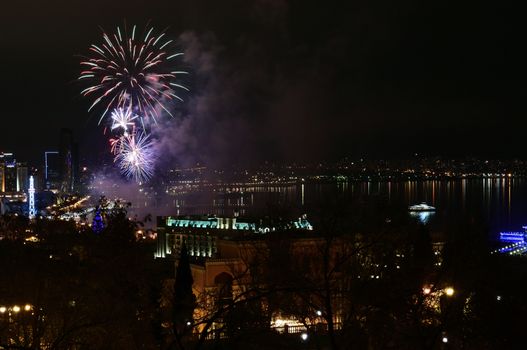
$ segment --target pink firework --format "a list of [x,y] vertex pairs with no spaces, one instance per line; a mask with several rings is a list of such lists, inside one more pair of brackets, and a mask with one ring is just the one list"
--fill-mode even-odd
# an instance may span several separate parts
[[174,69],[175,60],[184,54],[175,50],[173,40],[166,39],[164,31],[156,35],[152,27],[141,35],[136,35],[136,27],[134,25],[130,36],[125,29],[123,33],[118,26],[116,33],[110,34],[103,32],[103,42],[99,45],[91,45],[90,50],[93,56],[81,62],[82,70],[78,78],[91,84],[81,92],[84,96],[94,98],[89,111],[98,106],[103,106],[104,110],[99,120],[99,124],[107,114],[109,110],[121,108],[142,116],[142,123],[156,122],[156,118],[159,118],[163,111],[172,116],[169,104],[172,100],[184,101],[177,93],[188,88],[178,82],[178,78],[188,72]]

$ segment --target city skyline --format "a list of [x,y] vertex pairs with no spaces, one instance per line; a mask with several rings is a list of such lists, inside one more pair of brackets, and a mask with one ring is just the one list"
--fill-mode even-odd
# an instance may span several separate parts
[[524,29],[515,9],[506,2],[339,1],[279,0],[122,0],[81,2],[76,0],[6,2],[1,10],[0,116],[0,349],[41,350],[195,349],[292,349],[522,349],[527,287],[527,151],[525,141]]

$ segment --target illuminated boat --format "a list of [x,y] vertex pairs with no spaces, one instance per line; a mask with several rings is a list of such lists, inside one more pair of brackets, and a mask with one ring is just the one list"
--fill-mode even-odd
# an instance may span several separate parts
[[431,212],[436,210],[436,208],[425,203],[419,203],[421,204],[413,205],[409,206],[408,209],[411,212]]
[[[500,232],[500,241],[505,242],[524,242],[526,237],[526,232],[524,231],[525,232]],[[525,227],[523,227],[524,229],[525,230]]]

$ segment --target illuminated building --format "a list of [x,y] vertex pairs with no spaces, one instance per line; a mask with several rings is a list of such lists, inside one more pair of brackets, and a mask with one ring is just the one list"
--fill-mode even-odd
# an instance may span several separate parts
[[8,153],[2,152],[0,155],[0,210],[0,214],[13,213],[22,215],[27,213],[27,206],[26,202],[27,198],[26,193],[29,183],[28,168],[26,163],[17,162],[13,153]]
[[[193,290],[199,305],[195,310],[195,319],[202,319],[208,314],[223,303],[242,298],[243,293],[253,288],[256,280],[264,290],[266,272],[262,272],[266,265],[270,248],[262,235],[255,235],[252,239],[247,237],[229,238],[218,238],[217,243],[217,256],[213,258],[193,259],[190,265],[193,281]],[[275,300],[271,306],[266,300],[262,298],[261,306],[269,318],[269,327],[280,333],[302,333],[307,330],[306,326],[314,326],[318,329],[324,329],[327,325],[320,307],[307,311],[306,317],[301,319],[287,313],[288,306],[279,303]],[[320,251],[326,240],[309,232],[301,233],[297,232],[289,234],[283,241],[283,248],[287,250],[293,260],[302,257],[304,263],[314,266],[322,266]],[[341,327],[345,305],[345,301],[336,294],[332,299],[333,320],[336,330]],[[348,245],[336,243],[329,252],[330,261],[337,261]],[[221,337],[223,327],[222,319],[212,324],[211,329],[214,335]],[[323,273],[323,269],[313,268],[310,277],[314,281],[319,281]],[[315,305],[323,306],[324,302],[313,295],[310,301]],[[337,273],[332,283],[338,285],[339,277]],[[262,269],[251,269],[250,266],[258,266]],[[300,264],[294,268],[301,268],[305,265]],[[253,276],[253,271],[258,274]]]
[[0,163],[0,193],[6,192],[5,191],[5,166],[1,161]]
[[17,170],[16,168],[17,178],[16,184],[17,188],[17,192],[24,192],[27,190],[29,186],[29,182],[28,167],[26,163],[17,163]]
[[9,193],[17,192],[17,178],[16,163],[9,163],[11,164],[6,164],[5,169],[5,192],[11,192]]
[[[236,237],[251,234],[263,234],[277,230],[274,227],[260,223],[236,217],[167,217],[157,217],[157,249],[155,255],[156,258],[164,258],[170,256],[177,256],[183,244],[186,244],[190,256],[205,257],[213,257],[217,251],[216,246],[217,239],[227,235]],[[312,230],[312,226],[304,216],[296,221],[289,222],[284,229],[293,230]]]
[[25,200],[25,196],[24,189],[18,190],[27,178],[27,166],[21,163],[17,163],[13,153],[0,153],[0,197],[4,198],[9,201],[20,201]]
[[6,192],[13,193],[17,191],[17,179],[16,160],[14,157],[13,153],[0,153],[0,161],[2,164],[2,192]]

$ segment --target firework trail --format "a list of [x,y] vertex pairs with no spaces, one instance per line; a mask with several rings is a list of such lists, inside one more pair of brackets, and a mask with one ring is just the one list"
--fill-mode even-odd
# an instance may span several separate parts
[[168,104],[172,100],[184,101],[177,93],[188,88],[177,82],[177,78],[188,73],[184,71],[174,69],[174,61],[184,54],[175,50],[173,40],[166,39],[163,32],[156,34],[153,28],[148,29],[144,35],[137,35],[135,25],[129,36],[125,27],[123,31],[118,27],[116,32],[109,34],[103,31],[103,42],[99,45],[91,45],[90,49],[92,56],[81,62],[82,70],[78,79],[88,82],[90,86],[83,90],[80,94],[94,99],[89,111],[99,105],[103,106],[104,110],[99,120],[99,125],[109,111],[116,108],[128,110],[141,116],[141,124],[155,122],[163,111],[172,116]]
[[118,165],[124,175],[129,178],[133,178],[137,182],[144,182],[151,178],[153,174],[154,153],[151,142],[147,134],[143,132],[138,133],[133,132],[131,134],[122,138],[119,142],[122,149],[116,155],[114,160]]
[[123,142],[126,136],[122,135],[116,137],[114,137],[109,140],[111,152],[114,156],[117,156],[123,149]]

